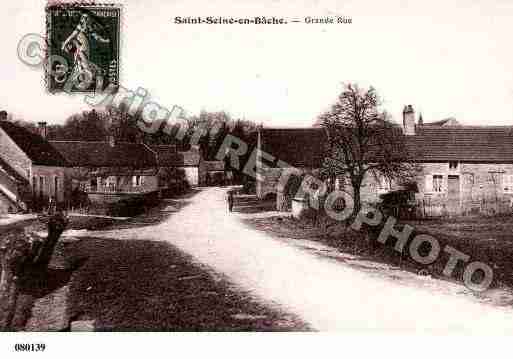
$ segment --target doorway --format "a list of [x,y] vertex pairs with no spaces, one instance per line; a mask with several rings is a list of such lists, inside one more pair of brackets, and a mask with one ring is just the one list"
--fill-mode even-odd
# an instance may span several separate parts
[[460,177],[457,175],[448,175],[448,201],[447,208],[450,214],[458,214],[460,207]]

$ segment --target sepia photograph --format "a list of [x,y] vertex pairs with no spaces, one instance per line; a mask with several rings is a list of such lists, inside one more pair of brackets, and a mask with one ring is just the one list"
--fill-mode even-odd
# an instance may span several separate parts
[[[513,49],[511,45],[513,2],[502,0],[409,1],[257,0],[120,0],[116,2],[49,0],[5,1],[0,17],[2,51],[0,105],[0,327],[0,350],[8,355],[27,352],[70,357],[80,342],[84,353],[111,355],[121,343],[126,352],[166,343],[183,347],[174,355],[236,357],[340,355],[340,347],[348,345],[344,355],[378,356],[393,347],[390,357],[433,356],[418,347],[439,342],[457,356],[483,356],[468,346],[476,338],[507,338],[513,331]],[[448,339],[465,338],[465,351]],[[168,354],[163,348],[154,355]]]

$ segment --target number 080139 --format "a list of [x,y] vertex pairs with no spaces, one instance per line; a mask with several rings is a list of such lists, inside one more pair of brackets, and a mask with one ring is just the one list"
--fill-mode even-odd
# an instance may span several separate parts
[[16,343],[14,347],[15,351],[20,352],[40,352],[45,351],[46,347],[47,346],[43,343],[36,344],[22,343]]

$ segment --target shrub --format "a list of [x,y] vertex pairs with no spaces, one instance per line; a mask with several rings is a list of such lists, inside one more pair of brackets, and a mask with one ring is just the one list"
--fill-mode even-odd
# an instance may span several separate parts
[[136,216],[144,212],[146,202],[144,198],[140,197],[135,197],[131,198],[124,199],[112,204],[109,204],[107,208],[107,215],[114,216],[127,217],[131,217]]

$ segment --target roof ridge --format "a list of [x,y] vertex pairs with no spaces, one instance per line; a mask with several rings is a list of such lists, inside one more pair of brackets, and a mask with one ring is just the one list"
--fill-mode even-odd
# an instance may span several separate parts
[[49,142],[60,143],[109,143],[106,141],[93,141],[75,140],[49,140]]
[[284,127],[274,126],[270,126],[268,127],[264,127],[260,129],[265,130],[269,129],[273,130],[275,129],[278,130],[289,130],[300,129],[304,129],[321,130],[325,128],[321,127],[313,127],[315,126],[301,127],[297,126],[293,127]]
[[[96,144],[100,143],[105,144],[109,144],[109,142],[107,141],[94,141],[76,140],[48,140],[49,143],[73,143]],[[145,145],[144,143],[140,143],[124,141],[122,142],[116,142],[116,145],[120,144],[127,145]]]
[[440,130],[447,129],[513,129],[513,126],[501,125],[481,126],[483,125],[456,125],[436,126],[432,126],[424,124],[425,125],[420,125],[421,128],[436,129],[442,129]]

